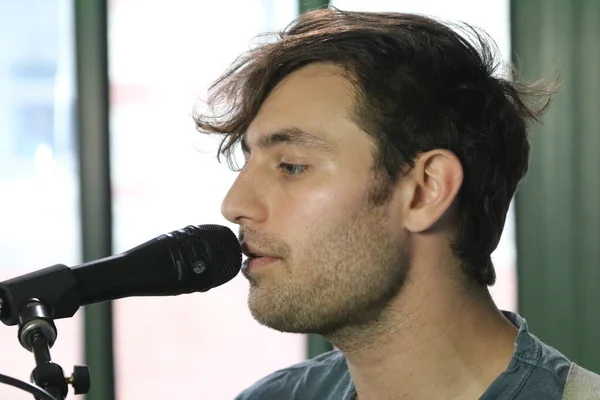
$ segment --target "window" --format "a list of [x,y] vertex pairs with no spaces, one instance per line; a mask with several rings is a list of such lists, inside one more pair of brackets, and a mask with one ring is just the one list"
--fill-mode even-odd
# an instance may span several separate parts
[[[0,281],[60,263],[70,266],[80,262],[79,204],[76,156],[74,148],[74,108],[75,99],[73,63],[72,3],[66,0],[34,0],[27,2],[0,0],[0,154],[0,262]],[[52,358],[69,374],[73,365],[83,363],[82,338],[83,324],[82,313],[77,313],[73,318],[56,320],[58,338],[51,351]],[[17,327],[0,325],[0,340],[1,346],[0,373],[27,381],[36,364],[33,354],[22,348],[17,339]],[[8,386],[0,385],[0,399],[32,399],[30,394]]]
[[[160,234],[192,224],[217,223],[238,230],[220,215],[220,204],[236,174],[216,161],[217,140],[198,137],[191,116],[194,107],[201,107],[208,87],[240,53],[247,49],[252,37],[262,32],[281,29],[296,17],[297,0],[241,0],[232,2],[119,0],[110,2],[109,54],[111,89],[111,140],[114,205],[115,252],[121,252]],[[116,396],[120,399],[162,400],[166,398],[233,399],[237,393],[272,371],[305,359],[305,336],[279,333],[259,325],[251,316],[247,308],[248,284],[240,273],[233,281],[206,293],[157,298],[136,298],[117,300],[114,305]]]

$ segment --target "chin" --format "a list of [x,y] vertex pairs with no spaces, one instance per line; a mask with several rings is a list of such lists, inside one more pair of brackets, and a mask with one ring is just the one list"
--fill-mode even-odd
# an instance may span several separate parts
[[251,295],[248,304],[252,316],[259,324],[284,333],[329,335],[338,331],[341,327],[345,326],[345,322],[314,312],[309,313],[309,310],[303,310],[281,307],[281,303],[273,302],[266,303]]

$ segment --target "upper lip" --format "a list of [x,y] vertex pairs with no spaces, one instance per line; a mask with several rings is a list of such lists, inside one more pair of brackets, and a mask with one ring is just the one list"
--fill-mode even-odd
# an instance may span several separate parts
[[246,243],[242,243],[241,245],[242,253],[248,257],[274,257],[257,248],[250,245]]

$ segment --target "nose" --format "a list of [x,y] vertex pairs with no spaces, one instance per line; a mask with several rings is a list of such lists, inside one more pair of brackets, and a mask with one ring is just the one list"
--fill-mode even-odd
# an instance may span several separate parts
[[221,214],[229,221],[237,224],[252,223],[259,223],[266,220],[268,213],[265,196],[268,192],[259,178],[246,166],[239,174],[223,200],[221,206]]

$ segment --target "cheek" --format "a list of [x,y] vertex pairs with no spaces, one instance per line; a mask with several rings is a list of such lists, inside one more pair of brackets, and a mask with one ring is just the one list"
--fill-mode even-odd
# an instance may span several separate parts
[[297,193],[291,196],[281,203],[278,212],[279,215],[277,219],[284,223],[284,228],[291,233],[299,232],[304,230],[309,226],[323,221],[327,219],[335,218],[337,207],[335,206],[339,203],[340,197],[331,187],[326,190],[314,190],[310,192]]
[[287,241],[292,245],[294,240],[304,241],[299,236],[313,235],[317,231],[337,223],[341,220],[348,218],[349,212],[361,204],[364,198],[364,187],[356,181],[350,182],[338,179],[333,182],[306,190],[300,190],[288,193],[279,200],[276,213],[271,215],[273,220],[280,227],[279,232],[285,232],[284,237],[293,242]]

